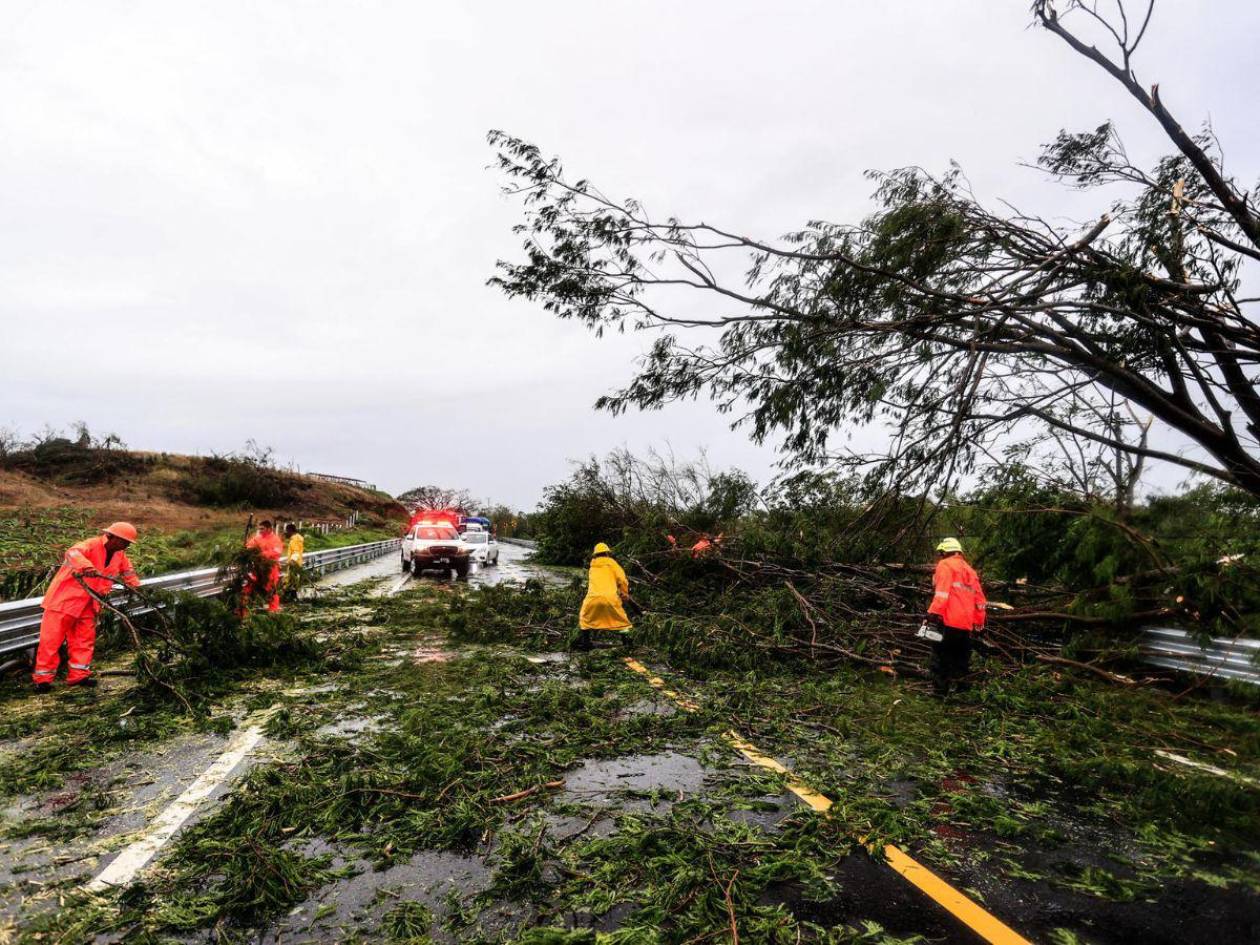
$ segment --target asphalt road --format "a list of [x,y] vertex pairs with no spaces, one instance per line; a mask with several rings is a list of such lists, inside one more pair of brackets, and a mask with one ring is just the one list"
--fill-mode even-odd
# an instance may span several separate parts
[[[370,562],[327,575],[318,582],[319,587],[334,587],[347,586],[366,581],[377,581],[380,585],[377,593],[391,595],[400,591],[416,580],[440,582],[453,580],[451,576],[444,577],[434,572],[427,572],[417,579],[413,575],[402,572],[399,555],[391,554]],[[490,585],[507,582],[523,582],[530,578],[563,583],[567,581],[556,572],[530,563],[528,559],[533,551],[520,546],[503,543],[499,545],[499,561],[497,565],[483,567],[475,565],[468,578],[469,585]]]

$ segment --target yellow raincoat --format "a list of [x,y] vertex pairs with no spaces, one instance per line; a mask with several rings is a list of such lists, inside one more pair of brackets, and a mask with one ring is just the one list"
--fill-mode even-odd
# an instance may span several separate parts
[[[580,610],[579,625],[581,630],[629,630],[632,625],[626,614],[622,601],[629,593],[628,580],[623,569],[614,559],[608,556],[598,556],[590,561],[588,591]],[[607,551],[607,545],[596,545],[596,551]]]

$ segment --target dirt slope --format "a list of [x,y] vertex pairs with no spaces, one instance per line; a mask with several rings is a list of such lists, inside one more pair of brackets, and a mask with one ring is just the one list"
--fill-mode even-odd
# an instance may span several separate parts
[[94,525],[125,518],[140,527],[165,531],[212,528],[239,521],[244,513],[308,520],[340,520],[356,510],[367,523],[378,524],[405,519],[405,509],[386,494],[274,470],[263,470],[233,461],[176,455],[93,450],[81,450],[54,457],[24,457],[0,467],[0,512],[23,512],[62,507],[90,510]]

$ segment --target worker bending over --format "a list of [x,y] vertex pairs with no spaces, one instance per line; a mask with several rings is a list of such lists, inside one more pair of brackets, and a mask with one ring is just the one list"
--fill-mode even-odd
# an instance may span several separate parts
[[251,597],[264,595],[268,596],[268,611],[274,613],[280,610],[279,586],[280,578],[280,561],[284,553],[283,542],[279,535],[274,532],[272,520],[263,520],[257,532],[246,543],[246,549],[256,549],[262,557],[264,562],[261,568],[264,574],[251,573],[247,575],[242,591],[242,610],[247,609]]
[[628,631],[633,627],[625,611],[623,601],[629,597],[629,585],[625,572],[612,557],[610,547],[601,541],[595,546],[588,573],[588,591],[580,609],[577,649],[590,650],[592,645],[592,631]]
[[953,537],[944,539],[937,547],[938,559],[934,576],[934,594],[928,613],[928,621],[937,627],[942,636],[940,641],[934,642],[931,669],[935,690],[938,695],[947,695],[953,682],[968,673],[974,635],[984,627],[986,614],[986,599],[976,572],[963,557],[961,544]]
[[49,692],[60,661],[59,650],[64,641],[67,645],[69,661],[66,685],[96,686],[96,680],[91,674],[98,615],[102,604],[92,596],[107,597],[117,582],[136,588],[140,582],[124,550],[138,538],[136,528],[128,522],[117,522],[105,529],[102,535],[79,542],[68,550],[41,603],[44,611],[33,673],[33,681],[37,692]]

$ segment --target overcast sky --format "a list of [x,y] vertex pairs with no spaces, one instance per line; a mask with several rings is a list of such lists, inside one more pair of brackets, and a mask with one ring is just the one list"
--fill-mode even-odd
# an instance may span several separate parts
[[[484,135],[494,127],[531,139],[611,194],[639,196],[654,213],[694,217],[761,236],[776,236],[814,217],[851,222],[869,209],[865,169],[961,162],[980,197],[1082,218],[1102,209],[1020,167],[1060,128],[1084,129],[1114,117],[1135,157],[1166,151],[1149,119],[1108,79],[1029,22],[1029,0],[828,0],[824,2],[293,2],[0,1],[0,424],[27,430],[82,419],[143,449],[201,453],[234,451],[252,437],[306,468],[371,479],[393,493],[422,482],[456,486],[528,509],[572,460],[620,446],[706,447],[714,465],[738,465],[764,481],[776,454],[749,444],[705,403],[613,419],[590,409],[596,396],[627,379],[650,337],[598,338],[485,286],[498,258],[514,256],[519,207],[501,196]],[[1260,5],[1252,0],[1163,0],[1137,67],[1190,126],[1211,116],[1233,170],[1250,183],[1260,170],[1255,41],[1260,32]]]

